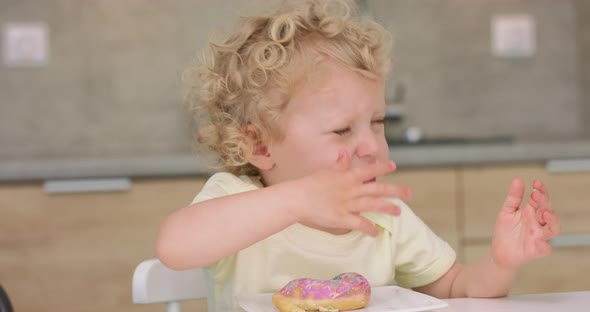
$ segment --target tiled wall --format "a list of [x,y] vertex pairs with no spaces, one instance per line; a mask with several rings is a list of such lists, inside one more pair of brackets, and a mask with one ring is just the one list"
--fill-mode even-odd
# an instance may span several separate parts
[[[416,1],[394,0],[376,0],[370,2],[379,21],[392,29],[396,42],[395,50],[397,62],[393,72],[392,85],[403,84],[407,87],[404,106],[407,112],[406,124],[421,127],[426,134],[434,136],[483,136],[510,135],[519,138],[555,138],[579,136],[583,131],[582,103],[579,92],[580,61],[577,38],[578,28],[576,10],[573,1],[531,0],[424,0]],[[502,59],[494,57],[491,52],[491,18],[500,14],[529,14],[535,19],[537,32],[537,52],[533,57],[522,59]],[[590,3],[579,1],[578,6],[588,7]]]
[[583,125],[583,129],[586,136],[590,138],[590,3],[585,0],[576,0],[576,9],[579,28],[577,34],[577,40],[579,44],[579,51],[580,83],[579,83],[581,99],[580,104],[581,115],[584,120]]
[[[182,107],[178,79],[181,71],[213,31],[253,6],[244,1],[235,0],[201,1],[192,0],[148,1],[74,1],[56,0],[40,1],[0,1],[0,25],[15,22],[45,22],[50,29],[50,59],[46,67],[12,68],[0,66],[0,161],[31,159],[66,159],[187,154],[192,152],[190,133]],[[396,34],[396,56],[398,61],[393,74],[392,87],[403,81],[406,87],[407,122],[421,127],[430,135],[469,135],[473,136],[512,135],[519,137],[578,137],[584,130],[590,135],[590,127],[582,121],[590,119],[588,106],[590,79],[588,35],[584,36],[578,29],[588,29],[588,0],[570,0],[367,0],[367,6],[381,22],[393,28]],[[536,17],[538,33],[538,53],[530,60],[498,60],[490,55],[490,17],[502,13],[527,13]]]
[[50,41],[50,55],[48,64],[42,67],[16,68],[6,67],[0,62],[0,161],[35,159],[62,159],[173,155],[192,153],[191,137],[182,102],[179,81],[180,73],[195,55],[197,48],[204,47],[213,30],[220,31],[229,19],[233,22],[247,2],[232,0],[206,1],[184,0],[159,1],[155,0],[120,1],[116,0],[84,1],[46,0],[0,1],[0,25],[18,22],[43,22],[48,25]]

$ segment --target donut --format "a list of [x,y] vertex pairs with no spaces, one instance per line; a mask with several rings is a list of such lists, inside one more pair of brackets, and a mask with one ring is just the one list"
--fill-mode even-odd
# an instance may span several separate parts
[[361,275],[356,273],[348,272],[339,275],[330,280],[320,280],[309,278],[304,278],[292,280],[281,289],[272,295],[272,300],[274,305],[282,312],[325,311],[340,311],[357,309],[365,307],[369,302],[371,293],[371,289],[367,280]]

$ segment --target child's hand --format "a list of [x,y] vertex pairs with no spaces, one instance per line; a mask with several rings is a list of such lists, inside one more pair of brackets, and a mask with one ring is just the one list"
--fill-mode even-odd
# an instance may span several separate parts
[[552,252],[552,248],[546,241],[560,233],[559,221],[553,210],[546,187],[540,180],[533,181],[534,190],[531,194],[531,198],[524,207],[519,208],[524,197],[524,184],[522,180],[514,179],[511,184],[508,195],[495,223],[492,247],[492,257],[496,264],[502,268],[513,269],[530,260],[546,256]]
[[372,236],[377,235],[377,230],[373,224],[359,215],[361,212],[370,211],[396,215],[400,215],[400,207],[382,199],[386,197],[395,197],[406,199],[410,196],[410,188],[383,183],[378,183],[374,179],[396,170],[395,164],[391,161],[371,164],[350,169],[351,161],[347,151],[341,151],[336,164],[333,168],[324,170],[295,181],[295,188],[302,192],[298,198],[300,203],[297,208],[300,223],[322,229],[333,229],[358,230]]

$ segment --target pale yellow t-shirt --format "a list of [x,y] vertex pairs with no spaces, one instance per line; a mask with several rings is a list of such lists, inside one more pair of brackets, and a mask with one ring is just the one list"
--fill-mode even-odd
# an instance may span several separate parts
[[[298,224],[293,225],[233,255],[220,260],[206,268],[207,282],[209,289],[209,311],[240,311],[236,298],[240,294],[274,293],[293,279],[305,277],[320,279],[330,279],[339,274],[346,272],[356,272],[366,277],[372,287],[396,284],[403,287],[410,288],[426,285],[437,280],[448,271],[455,261],[456,255],[453,249],[429,229],[412,211],[405,203],[398,199],[390,199],[401,207],[401,215],[396,217],[377,213],[366,213],[362,215],[376,224],[379,234],[374,238],[356,230],[342,235],[335,235]],[[258,189],[264,186],[255,178],[244,176],[238,177],[229,173],[217,173],[210,178],[192,203],[228,195]],[[216,240],[224,240],[222,227],[217,236],[211,238],[214,244]]]

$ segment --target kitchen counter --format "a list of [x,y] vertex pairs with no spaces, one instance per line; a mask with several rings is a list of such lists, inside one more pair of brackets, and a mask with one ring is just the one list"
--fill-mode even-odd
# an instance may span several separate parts
[[532,162],[545,162],[555,160],[590,159],[590,139],[586,140],[568,140],[541,142],[537,141],[525,141],[503,142],[483,144],[414,145],[390,146],[390,158],[397,162],[400,167],[433,166],[466,165],[501,163]]
[[511,296],[504,298],[484,299],[464,298],[443,300],[450,304],[446,308],[433,310],[439,312],[465,312],[469,311],[490,312],[506,312],[510,311],[529,312],[549,312],[566,311],[570,312],[585,311],[589,311],[590,301],[590,291],[583,291],[579,292],[553,293]]
[[[558,170],[565,168],[569,170],[590,170],[590,139],[552,141],[544,142],[502,142],[479,144],[448,144],[394,145],[390,146],[390,158],[396,162],[399,168],[410,167],[424,167],[533,162],[546,162]],[[211,159],[192,155],[180,155],[176,156],[145,157],[112,159],[56,160],[6,161],[0,162],[0,181],[23,181],[57,179],[81,178],[122,177],[150,177],[207,175],[212,172],[209,165],[213,163]]]

